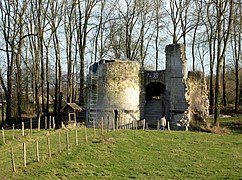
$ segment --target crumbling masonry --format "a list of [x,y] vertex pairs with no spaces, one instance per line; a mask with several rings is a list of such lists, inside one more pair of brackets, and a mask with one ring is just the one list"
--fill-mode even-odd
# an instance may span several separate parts
[[189,125],[189,121],[204,121],[208,113],[208,107],[209,109],[206,83],[203,74],[200,72],[191,72],[187,73],[186,66],[186,59],[183,45],[179,44],[167,45],[165,50],[166,54],[166,69],[159,71],[149,71],[142,68],[139,62],[127,60],[102,60],[92,65],[90,69],[88,77],[87,96],[87,122],[89,125],[100,122],[102,118],[105,126],[110,126],[110,122],[114,119],[116,124],[123,125],[131,122],[134,120],[146,119],[146,121],[151,126],[156,126],[157,121],[164,115],[170,123],[171,129],[185,129],[184,127]]

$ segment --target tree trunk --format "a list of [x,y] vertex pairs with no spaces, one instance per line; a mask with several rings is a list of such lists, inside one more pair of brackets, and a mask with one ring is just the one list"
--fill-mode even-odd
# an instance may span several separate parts
[[[217,12],[217,66],[216,75],[215,94],[215,105],[214,124],[217,126],[219,126],[218,117],[219,119],[221,98],[220,86],[221,88],[220,82],[221,72],[223,60],[225,56],[225,53],[227,48],[228,40],[231,30],[232,19],[233,5],[233,0],[230,1],[229,8],[229,20],[227,29],[227,33],[222,35],[222,23],[225,23],[222,18],[224,14],[222,13],[226,12],[222,10],[226,7],[226,4],[223,4],[223,2],[219,0],[217,0],[216,6]],[[222,47],[222,43],[223,41],[223,45]]]
[[224,56],[223,65],[223,78],[222,76],[223,80],[223,105],[226,109],[227,104],[226,89],[226,78],[225,80],[226,76],[226,59]]
[[49,103],[50,99],[49,98],[50,94],[49,89],[49,51],[47,46],[46,51],[46,98],[47,96],[46,105],[46,111],[47,119],[48,119],[50,118],[49,113]]
[[23,20],[24,10],[20,10],[23,11],[20,15],[19,13],[19,23],[18,21],[19,27],[19,40],[17,48],[16,61],[16,66],[17,70],[16,74],[17,86],[17,98],[18,114],[18,118],[21,123],[22,119],[22,106],[23,102],[22,85],[22,76],[21,61],[21,57],[23,41]]
[[195,53],[195,45],[197,33],[198,25],[199,21],[198,19],[194,30],[192,44],[192,60],[193,66],[192,64],[193,70],[194,72],[196,68],[195,69],[196,64]]
[[[234,41],[234,49],[235,65],[235,69],[236,83],[235,81],[236,89],[235,106],[235,111],[239,111],[238,110],[240,103],[240,86],[239,69],[239,62],[241,55],[241,34],[242,33],[238,32],[238,37],[237,39],[236,32],[236,26],[240,27],[241,29],[242,23],[242,18],[240,17],[241,13],[241,3],[240,3],[235,12],[234,19],[234,28],[233,26],[234,33],[233,37]],[[237,25],[236,21],[237,23],[236,19],[239,18],[239,21]]]
[[[220,81],[222,64],[222,60],[218,60],[217,64],[216,75],[215,93],[215,107],[214,120],[214,124],[217,126],[219,126],[219,124],[218,120],[220,112],[221,97],[220,86],[221,88]],[[219,50],[218,51],[219,53]]]
[[25,73],[25,105],[24,107],[27,112],[30,112],[29,105],[29,76],[28,61],[28,52],[26,47],[25,51],[26,49],[26,58],[25,62],[26,60]]
[[3,101],[4,103],[3,94],[1,90],[1,101],[2,105],[1,109],[2,123],[1,123],[3,127],[4,123],[4,105]]
[[53,39],[54,43],[56,63],[55,66],[56,66],[55,71],[56,75],[55,84],[55,94],[54,109],[54,113],[57,126],[61,124],[61,120],[59,116],[60,111],[61,107],[62,95],[62,75],[61,71],[60,56],[60,46],[57,34],[57,31],[55,31]]

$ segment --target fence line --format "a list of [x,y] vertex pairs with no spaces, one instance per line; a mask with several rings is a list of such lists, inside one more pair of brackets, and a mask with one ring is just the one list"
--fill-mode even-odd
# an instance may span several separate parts
[[[28,166],[29,164],[42,161],[50,158],[55,155],[65,151],[69,152],[74,146],[78,146],[80,141],[85,142],[87,135],[87,130],[84,135],[84,128],[80,128],[72,130],[65,130],[65,129],[49,132],[46,133],[44,137],[38,138],[30,141],[24,142],[13,147],[8,147],[8,150],[0,149],[2,154],[0,157],[1,164],[0,171],[3,172],[16,172],[20,167],[24,168]],[[57,140],[58,138],[58,143],[52,143]],[[0,175],[0,179],[5,178]],[[78,136],[81,132],[82,136]],[[90,132],[88,136],[92,136]]]
[[[13,129],[8,131],[9,132],[6,137],[6,131],[2,127],[2,151],[1,148],[1,141],[0,144],[0,153],[4,152],[3,156],[0,156],[1,163],[4,170],[0,167],[0,171],[8,170],[6,171],[16,172],[20,168],[26,168],[29,164],[39,162],[50,158],[55,155],[67,151],[65,152],[69,153],[71,148],[80,144],[81,140],[84,142],[88,142],[89,139],[99,137],[112,130],[133,129],[135,130],[148,128],[148,124],[145,119],[141,120],[131,120],[130,118],[128,123],[124,124],[125,120],[124,118],[122,122],[116,123],[114,120],[107,117],[108,122],[104,123],[104,117],[102,117],[98,125],[94,123],[93,129],[87,129],[84,122],[82,127],[73,128],[65,129],[44,131],[38,132],[40,127],[38,124],[37,129],[33,129],[32,121],[31,119],[29,125],[30,129],[25,129],[26,126],[24,122],[22,124],[21,129],[16,129],[16,127],[13,123]],[[10,146],[11,142],[5,145],[7,137],[8,142],[12,139],[13,144],[27,136],[31,138],[26,142],[24,142],[13,147]],[[39,133],[45,133],[44,136],[39,137]],[[54,118],[53,120],[53,127],[54,125]],[[6,149],[3,148],[6,146]],[[39,120],[37,123],[39,124]],[[36,131],[37,133],[33,133]]]
[[[102,116],[101,121],[93,123],[93,135],[95,138],[98,128],[101,132],[102,135],[104,131],[104,128],[106,131],[124,129],[148,129],[148,124],[146,124],[145,119],[141,120],[131,120],[130,118],[128,123],[124,124],[125,120],[121,118],[122,122],[116,123],[114,119],[110,119],[110,117],[105,118],[103,117]],[[23,122],[22,121],[21,126],[13,124],[12,126],[12,130],[5,131],[3,127],[2,128],[2,134],[1,132],[2,137],[0,140],[0,146],[2,142],[2,144],[6,144],[6,142],[8,142],[21,138],[20,135],[20,131],[22,137],[27,136],[33,136],[33,132],[38,131],[40,131],[40,122],[38,118],[34,121],[33,121],[32,117],[28,123]],[[53,117],[52,120],[48,121],[51,123],[51,121],[54,128],[55,126],[55,121]],[[45,128],[47,128],[47,118],[48,117],[44,118],[45,124]],[[49,129],[51,129],[52,128],[50,124]],[[11,136],[10,137],[9,132],[11,132]],[[86,139],[87,142],[87,136],[85,139]],[[48,118],[51,119],[51,118],[52,117]],[[32,127],[37,127],[35,128]]]

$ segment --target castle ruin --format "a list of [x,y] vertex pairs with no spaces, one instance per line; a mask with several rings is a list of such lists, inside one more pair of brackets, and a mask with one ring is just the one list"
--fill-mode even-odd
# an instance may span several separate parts
[[180,44],[172,44],[167,46],[165,50],[166,54],[166,69],[159,71],[149,71],[142,68],[139,62],[135,61],[114,59],[115,60],[101,60],[90,67],[88,78],[87,95],[87,117],[86,122],[90,125],[95,122],[100,122],[102,117],[104,121],[105,126],[109,125],[111,120],[119,121],[118,125],[124,125],[133,121],[134,120],[146,119],[146,122],[151,126],[156,126],[158,120],[164,115],[170,123],[171,129],[183,129],[193,120],[199,120],[203,121],[208,114],[208,100],[205,80],[203,74],[200,72],[187,72],[186,65],[187,61],[185,55],[184,46]]

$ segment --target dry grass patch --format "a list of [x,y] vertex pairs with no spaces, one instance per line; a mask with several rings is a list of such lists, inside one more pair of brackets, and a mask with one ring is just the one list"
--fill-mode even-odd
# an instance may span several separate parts
[[214,133],[217,134],[222,134],[220,135],[225,134],[230,134],[231,132],[228,128],[224,127],[211,125],[212,124],[208,123],[207,124],[206,128],[208,132]]
[[212,123],[208,122],[204,123],[200,123],[192,124],[191,123],[192,131],[198,131],[211,133],[218,134],[230,134],[231,132],[231,130],[225,127],[213,125]]

